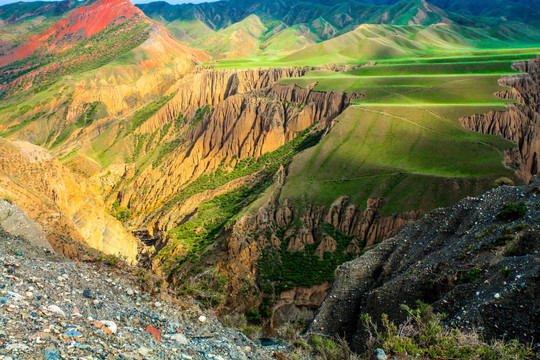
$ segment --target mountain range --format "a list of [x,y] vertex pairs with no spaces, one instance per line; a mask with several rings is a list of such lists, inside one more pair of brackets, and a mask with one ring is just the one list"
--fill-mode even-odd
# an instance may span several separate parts
[[98,251],[119,256],[163,277],[163,288],[192,296],[221,313],[243,312],[270,331],[281,322],[300,316],[312,316],[331,288],[336,268],[397,233],[403,226],[436,208],[449,206],[502,184],[524,185],[538,173],[540,146],[540,60],[540,3],[536,0],[509,1],[383,0],[279,1],[247,0],[175,5],[162,2],[134,5],[127,0],[54,1],[0,5],[0,196],[11,199],[40,224],[54,250],[73,259],[88,259]]

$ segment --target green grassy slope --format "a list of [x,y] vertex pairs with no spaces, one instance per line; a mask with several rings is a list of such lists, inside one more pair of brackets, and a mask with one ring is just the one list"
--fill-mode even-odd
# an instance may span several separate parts
[[[490,187],[493,180],[500,176],[511,176],[512,171],[503,167],[504,150],[515,146],[502,138],[470,132],[461,126],[458,118],[476,113],[485,113],[493,109],[504,110],[505,101],[495,96],[494,92],[505,89],[496,82],[501,75],[515,72],[510,67],[512,60],[526,58],[531,55],[481,56],[465,59],[408,59],[401,61],[393,60],[343,73],[324,71],[313,71],[302,78],[281,80],[281,83],[305,86],[316,83],[315,90],[355,91],[366,95],[343,113],[330,133],[316,146],[297,156],[291,165],[282,197],[328,205],[341,195],[351,195],[354,202],[363,206],[369,197],[383,197],[388,201],[382,212],[393,213],[414,210],[427,211],[435,207],[448,205],[467,195]],[[446,188],[450,183],[459,184],[450,191]]]
[[537,29],[523,25],[522,27],[503,26],[481,30],[465,26],[449,25],[421,26],[369,25],[365,24],[359,27],[353,31],[324,42],[313,45],[286,56],[273,56],[226,60],[221,60],[215,65],[219,68],[252,67],[266,66],[270,67],[289,66],[313,66],[331,63],[342,64],[359,64],[371,61],[384,61],[425,58],[455,58],[472,57],[472,61],[481,61],[475,57],[483,55],[492,57],[525,52],[534,52],[540,48],[540,33]]

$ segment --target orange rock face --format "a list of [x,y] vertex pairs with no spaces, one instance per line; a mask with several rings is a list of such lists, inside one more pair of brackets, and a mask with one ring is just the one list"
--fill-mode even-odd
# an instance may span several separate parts
[[55,250],[71,258],[81,258],[86,251],[81,244],[107,253],[125,256],[128,260],[135,261],[139,244],[137,240],[123,228],[122,224],[106,212],[99,190],[64,167],[45,150],[37,146],[24,142],[15,143],[0,139],[0,190],[11,195],[16,203],[35,220],[42,225],[47,238]]

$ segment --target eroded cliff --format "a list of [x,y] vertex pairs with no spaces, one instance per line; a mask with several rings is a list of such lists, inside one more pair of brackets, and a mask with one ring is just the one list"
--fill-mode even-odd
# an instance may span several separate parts
[[91,253],[82,245],[111,254],[122,255],[132,262],[137,257],[139,242],[125,230],[121,223],[108,214],[98,189],[67,169],[46,150],[26,142],[11,142],[0,139],[0,155],[2,159],[0,166],[0,187],[2,194],[18,204],[32,218],[41,224],[48,241],[56,251],[70,258],[83,258],[85,254]]
[[374,247],[358,258],[339,267],[333,287],[310,326],[309,331],[334,336],[345,336],[359,352],[365,350],[367,335],[359,315],[367,313],[379,323],[382,314],[387,314],[391,320],[399,323],[405,320],[406,312],[401,305],[404,304],[414,308],[418,300],[431,305],[435,312],[446,313],[445,323],[456,327],[478,331],[488,339],[505,337],[529,343],[538,337],[538,328],[534,326],[540,316],[537,304],[540,269],[537,256],[540,244],[540,229],[538,225],[540,214],[538,198],[540,182],[536,176],[529,186],[519,187],[502,186],[478,197],[468,198],[449,208],[435,210],[416,222],[407,225],[394,237]]
[[512,67],[523,74],[505,76],[498,82],[513,89],[497,93],[501,98],[518,100],[516,104],[509,104],[507,111],[491,111],[486,114],[477,114],[473,116],[460,119],[462,124],[469,129],[487,134],[494,134],[515,142],[518,148],[509,151],[507,163],[515,169],[519,176],[527,180],[539,172],[540,138],[540,57],[532,60],[515,62]]
[[[255,214],[244,216],[235,223],[230,232],[220,239],[222,252],[218,259],[218,267],[229,274],[230,292],[221,310],[226,312],[239,308],[270,308],[270,330],[283,319],[290,319],[301,313],[305,316],[319,307],[332,283],[334,268],[343,262],[356,257],[363,253],[365,248],[393,236],[406,223],[419,217],[419,212],[413,212],[386,216],[379,213],[384,204],[383,199],[369,199],[365,209],[351,203],[348,195],[338,199],[329,207],[313,205],[304,206],[285,200],[282,205],[277,199],[260,207]],[[245,289],[260,289],[251,292]]]

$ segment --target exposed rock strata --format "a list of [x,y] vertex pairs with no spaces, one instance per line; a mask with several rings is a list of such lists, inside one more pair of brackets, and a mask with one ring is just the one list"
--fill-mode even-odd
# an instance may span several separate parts
[[[532,325],[538,323],[540,316],[538,308],[540,269],[537,255],[540,248],[540,235],[538,225],[540,211],[538,198],[540,182],[537,177],[534,183],[525,187],[500,187],[476,198],[467,198],[451,208],[434,210],[419,221],[407,225],[394,237],[378,245],[360,257],[339,267],[333,287],[310,326],[310,331],[330,335],[346,335],[356,350],[362,350],[366,337],[359,315],[367,312],[375,319],[379,319],[383,313],[387,313],[392,321],[402,322],[406,315],[400,304],[414,307],[417,299],[431,304],[436,312],[442,312],[448,315],[445,323],[469,329],[475,328],[488,338],[498,337],[515,338],[528,342],[539,337],[538,328]],[[524,201],[528,209],[526,215],[514,221],[498,219],[497,215],[505,202],[515,202]],[[477,268],[478,276],[470,278],[462,276]],[[507,233],[513,235],[504,241],[499,240]]]
[[[276,84],[279,78],[304,75],[307,70],[303,68],[286,68],[225,71],[205,71],[192,75],[176,91],[176,95],[159,111],[138,129],[139,133],[150,133],[182,116],[193,117],[196,110],[209,104],[211,110],[197,125],[187,129],[183,136],[187,145],[179,147],[160,167],[148,167],[135,179],[130,187],[119,194],[122,204],[145,215],[135,222],[136,226],[150,224],[156,230],[165,230],[175,227],[181,217],[192,210],[176,211],[174,220],[169,213],[158,214],[158,218],[148,218],[148,211],[168,201],[192,180],[204,174],[214,171],[222,164],[235,165],[238,160],[246,158],[258,158],[263,154],[275,150],[315,123],[319,123],[323,126],[340,114],[358,94],[314,91],[312,87],[302,88],[292,85],[287,86]],[[159,218],[167,219],[163,223]]]
[[[287,229],[283,237],[290,238],[288,251],[304,251],[305,245],[318,243],[316,253],[322,257],[322,253],[335,251],[335,240],[319,230],[323,223],[329,224],[346,235],[354,236],[346,251],[358,255],[365,246],[392,236],[406,223],[419,217],[419,213],[415,212],[391,216],[383,216],[378,213],[384,204],[381,199],[369,199],[365,210],[361,210],[358,205],[349,204],[349,197],[344,196],[335,201],[330,207],[312,205],[305,209],[300,210],[293,204],[286,200],[283,205],[276,203],[263,206],[254,216],[246,216],[236,222],[230,234],[226,234],[220,242],[221,252],[218,266],[230,275],[231,292],[224,305],[224,309],[247,308],[258,306],[261,298],[256,296],[245,296],[240,293],[246,280],[255,284],[257,279],[257,265],[262,249],[269,246],[281,247],[281,241],[276,235],[277,229]],[[296,287],[282,294],[279,301],[272,307],[278,319],[283,312],[291,312],[293,308],[307,308],[313,310],[319,307],[330,286],[326,283],[309,288]],[[296,219],[303,225],[298,227]]]
[[125,256],[129,260],[135,260],[139,245],[136,239],[123,228],[122,224],[106,212],[104,204],[97,188],[88,184],[82,179],[64,167],[45,150],[34,145],[22,142],[14,143],[0,139],[0,190],[11,197],[30,217],[41,224],[49,242],[56,251],[70,258],[80,258],[84,250],[78,242],[103,252]]
[[516,170],[519,176],[527,180],[539,172],[540,137],[540,57],[534,60],[515,62],[513,68],[524,73],[504,77],[499,81],[501,85],[508,86],[513,90],[498,92],[499,96],[505,99],[515,99],[520,103],[508,105],[508,111],[491,111],[486,114],[478,114],[461,119],[461,123],[467,128],[481,133],[497,135],[509,140],[514,141],[517,145],[517,149],[509,151],[508,161]]

